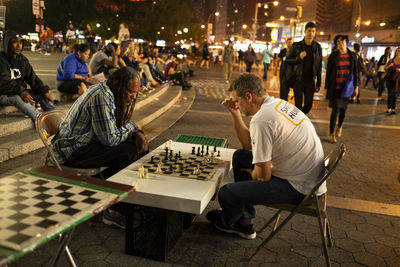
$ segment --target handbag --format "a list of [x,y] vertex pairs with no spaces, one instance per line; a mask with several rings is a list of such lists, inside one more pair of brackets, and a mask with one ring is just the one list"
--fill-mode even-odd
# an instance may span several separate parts
[[352,96],[354,91],[354,77],[353,73],[350,73],[346,82],[342,90],[341,94],[341,98],[348,98]]

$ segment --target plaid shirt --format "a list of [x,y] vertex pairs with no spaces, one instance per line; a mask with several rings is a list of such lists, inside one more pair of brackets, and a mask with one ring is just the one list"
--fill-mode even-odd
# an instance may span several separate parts
[[76,100],[70,109],[67,115],[62,122],[57,133],[52,141],[52,146],[58,161],[61,165],[70,157],[72,153],[76,151],[80,148],[91,144],[99,142],[107,146],[116,146],[125,141],[131,133],[137,132],[138,128],[134,123],[129,122],[120,128],[116,127],[116,119],[114,113],[115,109],[114,96],[110,89],[105,82],[93,86],[83,95]]

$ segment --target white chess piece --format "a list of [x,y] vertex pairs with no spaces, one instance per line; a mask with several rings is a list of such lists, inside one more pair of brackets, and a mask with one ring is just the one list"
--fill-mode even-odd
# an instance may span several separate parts
[[215,161],[215,155],[214,151],[211,151],[211,163],[213,163],[214,165]]
[[149,177],[148,173],[148,169],[146,167],[144,170],[144,178],[148,179]]
[[156,173],[161,174],[162,173],[161,164],[161,160],[157,165]]
[[144,168],[142,165],[140,168],[139,166],[138,173],[138,177],[139,179],[144,178]]

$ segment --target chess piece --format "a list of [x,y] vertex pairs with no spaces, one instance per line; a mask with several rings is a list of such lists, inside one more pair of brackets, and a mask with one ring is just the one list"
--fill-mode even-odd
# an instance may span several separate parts
[[153,164],[154,162],[154,156],[151,156],[151,160],[150,163]]
[[170,153],[169,155],[172,159],[173,155],[173,150],[170,150]]
[[178,158],[181,158],[181,151],[179,151]]
[[162,169],[161,168],[162,164],[160,161],[157,165],[156,173],[161,174],[162,173]]
[[171,172],[173,172],[173,166],[171,164],[169,170]]
[[202,145],[201,148],[201,152],[204,153],[204,145]]
[[211,151],[211,163],[214,164],[215,162],[215,152],[213,151]]
[[191,154],[195,155],[195,147],[192,147],[192,153]]
[[172,140],[169,140],[169,144],[168,142],[169,146],[168,145],[169,149],[170,150],[174,149],[172,147]]
[[217,158],[218,157],[220,157],[220,150],[218,150]]
[[180,172],[180,165],[178,163],[176,166],[176,172]]
[[200,156],[200,147],[198,147],[197,152],[197,156]]
[[217,146],[215,144],[214,148],[214,152],[217,152]]
[[209,146],[207,144],[206,151],[208,155],[209,150]]
[[139,167],[138,172],[138,177],[139,179],[144,178],[144,166],[140,166],[142,167]]
[[168,154],[169,149],[167,148],[169,147],[165,146],[165,153]]
[[149,177],[148,173],[148,169],[146,167],[144,170],[144,178],[148,179]]

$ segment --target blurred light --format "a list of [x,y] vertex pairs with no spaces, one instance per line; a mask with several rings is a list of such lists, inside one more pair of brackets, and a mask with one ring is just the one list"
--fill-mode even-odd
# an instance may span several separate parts
[[242,26],[243,29],[246,29],[247,27],[246,23],[245,25],[244,23]]
[[360,33],[356,33],[355,36],[357,38],[361,37],[360,36]]
[[322,31],[321,30],[320,35],[324,35],[324,32]]
[[108,28],[106,29],[109,31],[112,29]]
[[268,4],[264,4],[264,9],[268,9],[269,8]]
[[230,27],[230,24],[228,22],[227,27]]
[[98,27],[102,26],[98,23],[95,25]]
[[284,21],[283,20],[286,18],[284,16],[280,16],[280,20]]
[[204,29],[205,27],[204,23],[202,26],[201,24],[201,28]]
[[267,27],[278,27],[278,24],[270,22],[268,22],[264,25]]
[[116,14],[116,17],[119,17],[119,14]]
[[371,22],[370,20],[366,21],[363,23],[367,26],[368,26],[372,23]]
[[156,46],[163,47],[165,47],[166,43],[165,40],[157,40],[156,42]]
[[215,12],[215,16],[219,16],[221,14],[218,12],[219,11]]
[[386,25],[386,23],[384,22],[382,22],[378,25],[382,27]]
[[211,35],[210,37],[211,39],[215,39],[215,35]]
[[166,27],[162,26],[161,29],[164,30],[165,28]]
[[188,28],[184,28],[183,31],[183,32],[187,33],[188,32]]
[[274,6],[278,6],[279,5],[279,1],[274,1],[273,4]]
[[231,37],[230,40],[232,42],[235,40],[234,37]]
[[234,13],[238,13],[238,9],[236,9],[235,8]]
[[160,32],[160,31],[158,31],[157,33],[159,36]]
[[262,5],[261,3],[258,3],[257,6],[258,7],[260,8]]
[[174,35],[177,36],[177,34]]
[[182,34],[182,31],[180,30],[177,31],[178,34]]

